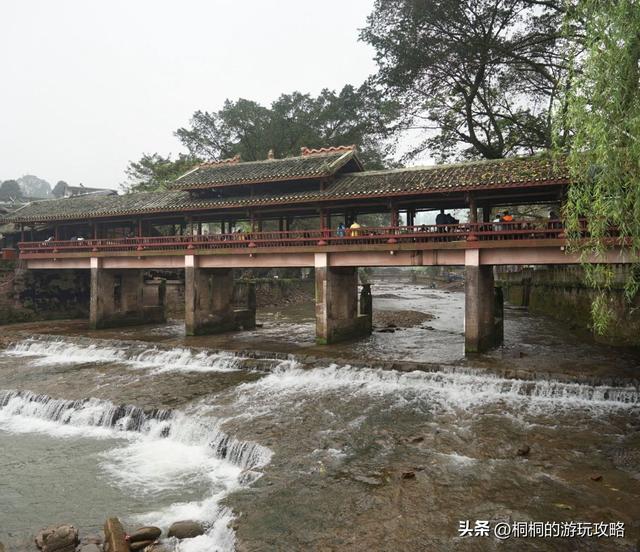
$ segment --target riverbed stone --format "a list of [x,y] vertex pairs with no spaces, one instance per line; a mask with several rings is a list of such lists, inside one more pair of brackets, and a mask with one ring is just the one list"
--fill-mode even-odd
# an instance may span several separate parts
[[168,537],[175,537],[179,539],[193,538],[204,534],[204,528],[200,523],[190,520],[184,520],[173,523],[170,527],[168,533]]
[[74,552],[78,542],[78,531],[73,525],[67,524],[50,526],[40,531],[36,536],[35,542],[37,547],[43,552]]
[[130,552],[129,543],[126,541],[124,528],[117,517],[107,518],[104,527],[105,538],[104,551],[107,552]]
[[162,532],[160,528],[153,526],[147,526],[136,529],[130,536],[129,541],[131,543],[145,541],[155,541],[160,537]]
[[94,543],[91,543],[80,546],[76,551],[79,552],[101,552],[101,550],[100,546]]

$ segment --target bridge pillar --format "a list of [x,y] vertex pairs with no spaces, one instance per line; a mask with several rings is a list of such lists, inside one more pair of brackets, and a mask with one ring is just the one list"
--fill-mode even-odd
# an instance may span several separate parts
[[332,267],[328,265],[328,255],[324,253],[315,254],[316,322],[316,343],[321,344],[329,344],[370,334],[372,330],[372,310],[371,295],[369,286],[364,286],[360,299],[360,306],[358,299],[358,267]]
[[501,289],[495,290],[494,283],[493,266],[479,264],[479,249],[467,249],[465,253],[465,353],[471,353],[484,352],[501,344],[503,340],[502,298]]
[[[256,312],[255,289],[253,284],[247,284],[240,290],[236,289],[233,277],[233,271],[229,268],[199,268],[196,256],[188,255],[185,258],[185,323],[187,335],[200,335],[220,333],[241,329],[254,329]],[[236,308],[236,301],[239,294],[244,304],[244,308]]]
[[100,258],[92,257],[91,261],[90,312],[90,329],[97,329],[151,323],[165,322],[164,305],[164,294],[158,294],[158,304],[153,306],[144,306],[143,299],[144,274],[142,269],[104,269]]

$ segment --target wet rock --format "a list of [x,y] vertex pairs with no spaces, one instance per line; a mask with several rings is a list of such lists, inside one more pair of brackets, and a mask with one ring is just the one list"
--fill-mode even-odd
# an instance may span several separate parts
[[74,552],[78,542],[78,531],[73,525],[66,524],[55,526],[50,526],[40,531],[37,535],[35,541],[38,548],[43,552]]
[[162,532],[160,528],[153,526],[145,526],[138,529],[132,533],[129,537],[129,542],[132,543],[144,541],[156,541],[160,537]]
[[104,552],[130,552],[129,543],[126,541],[124,528],[118,518],[115,517],[107,519],[104,526],[105,539]]
[[402,479],[414,479],[416,476],[415,471],[411,470],[405,470],[407,471],[403,471],[401,475]]
[[408,441],[414,444],[419,443],[424,441],[424,436],[416,435],[417,436],[409,437]]
[[530,446],[526,444],[521,446],[517,449],[517,455],[520,456],[527,456],[530,452]]
[[595,474],[590,477],[590,479],[593,481],[598,482],[602,480],[603,479],[602,475],[598,474]]
[[90,544],[85,544],[79,547],[76,552],[102,552],[102,551],[101,547],[97,544],[93,543],[88,543]]
[[378,333],[395,333],[396,330],[393,328],[382,328],[377,330]]
[[156,539],[152,539],[154,540],[150,540],[140,541],[134,542],[129,545],[131,552],[137,552],[143,550],[152,545],[156,542]]
[[168,537],[175,537],[179,539],[193,538],[198,536],[204,534],[204,528],[200,523],[189,520],[174,522],[170,527],[168,533]]

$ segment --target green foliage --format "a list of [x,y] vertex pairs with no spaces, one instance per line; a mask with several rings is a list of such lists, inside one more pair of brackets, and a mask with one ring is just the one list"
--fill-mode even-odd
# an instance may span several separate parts
[[377,92],[366,86],[358,88],[347,85],[339,93],[325,89],[316,97],[298,92],[281,95],[269,108],[247,99],[228,100],[218,112],[196,111],[192,117],[190,127],[177,129],[176,135],[193,157],[216,160],[232,157],[238,153],[244,161],[267,159],[269,150],[273,150],[276,157],[299,155],[302,146],[313,148],[355,144],[359,147],[361,155],[369,168],[380,168],[384,166],[386,158],[392,151],[392,145],[384,140],[393,131],[392,122],[398,115],[398,107],[395,102],[384,101]]
[[[616,2],[597,0],[578,0],[567,17],[567,28],[574,28],[586,22],[584,37],[573,45],[570,57],[572,69],[566,83],[567,94],[557,116],[559,150],[568,152],[568,160],[574,184],[569,188],[564,214],[572,249],[582,253],[585,260],[604,251],[612,241],[612,227],[617,227],[624,247],[635,257],[640,251],[640,3],[636,0],[620,0]],[[592,307],[595,330],[604,332],[611,317],[604,291],[610,289],[612,282],[610,271],[600,266],[590,264],[587,268],[587,284],[600,291]],[[632,299],[638,291],[638,267],[630,272],[625,291],[628,299]],[[586,235],[591,236],[589,241],[581,239]]]
[[6,201],[10,201],[19,199],[23,196],[19,183],[15,180],[5,180],[0,186],[0,200]]
[[476,157],[499,158],[518,153],[531,153],[549,146],[551,141],[550,122],[551,107],[566,65],[559,47],[561,40],[560,29],[564,0],[377,0],[360,37],[375,48],[379,72],[373,80],[385,93],[385,97],[403,105],[402,122],[405,127],[423,130],[426,138],[410,152],[409,157],[426,150],[435,153],[443,160],[453,156],[467,158]]
[[156,191],[165,189],[167,184],[196,166],[201,161],[197,158],[190,155],[181,154],[174,160],[171,159],[171,155],[164,157],[157,153],[152,154],[144,154],[140,160],[136,162],[130,162],[126,169],[129,182],[122,187],[128,192]]

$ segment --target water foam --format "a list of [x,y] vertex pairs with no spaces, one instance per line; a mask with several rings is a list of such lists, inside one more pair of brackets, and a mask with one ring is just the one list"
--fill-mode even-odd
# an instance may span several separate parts
[[228,352],[193,351],[187,348],[175,348],[166,350],[141,344],[124,343],[118,346],[101,343],[76,342],[66,339],[28,338],[10,345],[3,354],[19,357],[35,357],[30,362],[36,366],[47,366],[96,363],[120,363],[132,368],[150,369],[155,373],[179,371],[190,372],[227,372],[239,370],[244,357]]
[[102,468],[111,480],[127,491],[151,498],[165,492],[179,492],[187,488],[207,488],[208,492],[205,499],[177,503],[160,510],[139,516],[136,521],[166,526],[179,519],[193,519],[203,522],[208,528],[206,535],[189,544],[180,544],[178,549],[187,551],[212,550],[233,550],[235,537],[228,524],[233,518],[233,513],[219,504],[220,500],[232,491],[252,483],[261,475],[260,469],[270,462],[272,451],[254,442],[238,440],[220,429],[221,420],[193,417],[179,411],[165,410],[146,410],[133,406],[122,406],[96,399],[64,400],[25,391],[0,391],[0,429],[16,433],[41,432],[60,437],[84,437],[125,440],[103,455]]

